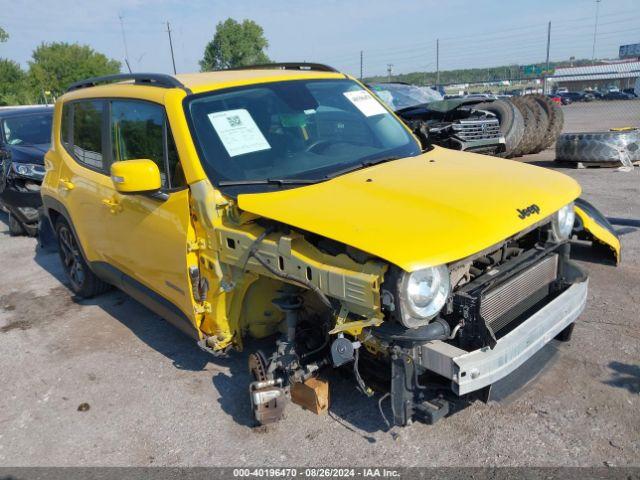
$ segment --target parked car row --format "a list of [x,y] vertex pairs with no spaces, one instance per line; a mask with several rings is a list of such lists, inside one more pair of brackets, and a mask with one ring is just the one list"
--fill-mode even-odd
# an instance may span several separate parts
[[[57,100],[41,195],[43,212],[55,231],[61,260],[71,291],[80,298],[91,298],[116,285],[188,334],[202,350],[219,357],[243,348],[248,337],[273,339],[271,350],[251,353],[249,399],[256,423],[278,422],[289,400],[313,411],[328,408],[325,369],[339,369],[350,375],[358,391],[391,402],[389,425],[406,425],[417,419],[431,424],[475,399],[488,399],[489,386],[516,370],[553,338],[566,342],[588,298],[588,275],[570,260],[570,241],[577,223],[584,238],[598,239],[619,255],[619,242],[590,205],[579,199],[580,187],[574,179],[550,169],[441,147],[447,135],[468,145],[508,124],[502,143],[514,138],[513,126],[527,128],[527,120],[513,120],[522,111],[538,126],[532,134],[523,134],[512,148],[528,148],[549,135],[556,106],[545,96],[526,96],[513,102],[459,99],[407,106],[399,92],[384,104],[380,99],[394,87],[372,85],[375,95],[355,79],[324,65],[288,63],[186,75],[128,74],[88,79],[74,84]],[[38,145],[48,125],[44,119],[29,137],[11,122],[4,134],[10,149],[3,179],[5,191],[37,161],[15,162],[16,146]],[[420,143],[407,124],[422,123],[426,143]]]
[[567,91],[557,92],[553,95],[560,98],[563,105],[575,102],[590,102],[596,100],[629,100],[637,98],[636,94],[634,93],[633,88],[621,91],[617,90],[611,90],[603,93],[597,90],[571,91]]

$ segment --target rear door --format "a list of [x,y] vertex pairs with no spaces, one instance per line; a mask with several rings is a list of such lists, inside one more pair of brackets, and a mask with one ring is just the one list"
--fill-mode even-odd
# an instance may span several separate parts
[[109,161],[108,137],[106,133],[106,109],[107,103],[103,100],[80,100],[66,103],[63,107],[62,118],[61,139],[64,149],[57,189],[71,218],[72,225],[90,262],[104,261],[107,245],[106,232],[109,228],[109,213],[102,201],[112,189],[112,183],[108,173]]

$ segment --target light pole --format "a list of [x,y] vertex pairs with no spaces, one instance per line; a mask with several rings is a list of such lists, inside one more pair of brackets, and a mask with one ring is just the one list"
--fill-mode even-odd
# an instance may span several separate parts
[[596,10],[595,17],[594,34],[593,38],[592,55],[592,63],[595,59],[596,40],[597,36],[598,19],[599,13],[599,7],[601,0],[596,0]]
[[174,53],[172,43],[171,31],[169,22],[167,21],[166,23],[167,27],[167,31],[169,40],[171,57],[172,61],[174,75],[177,73],[175,64]]
[[127,42],[124,27],[123,21],[123,17],[124,16],[120,15],[118,17],[120,21],[121,30],[123,42],[125,53],[125,63],[127,66],[128,71],[129,69],[129,73],[132,73],[129,61],[129,56]]
[[551,23],[549,20],[548,24],[547,35],[546,59],[546,70],[543,76],[543,94],[547,94],[547,76],[549,75],[550,59],[549,61],[550,51],[550,43],[551,27]]
[[436,87],[438,88],[440,83],[440,79],[439,58],[439,39],[437,39],[436,42]]

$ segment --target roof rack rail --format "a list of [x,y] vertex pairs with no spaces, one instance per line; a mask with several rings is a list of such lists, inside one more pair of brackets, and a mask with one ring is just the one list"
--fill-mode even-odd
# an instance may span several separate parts
[[318,63],[296,62],[286,62],[282,63],[272,63],[251,65],[231,68],[227,70],[239,70],[262,69],[274,69],[289,70],[312,71],[310,70],[318,71],[339,73],[339,71],[332,67],[327,65]]
[[67,92],[95,86],[98,84],[116,82],[129,80],[133,80],[135,84],[142,85],[155,86],[163,88],[185,88],[185,86],[173,76],[165,74],[151,73],[133,73],[129,74],[117,74],[90,78],[73,83],[68,87]]

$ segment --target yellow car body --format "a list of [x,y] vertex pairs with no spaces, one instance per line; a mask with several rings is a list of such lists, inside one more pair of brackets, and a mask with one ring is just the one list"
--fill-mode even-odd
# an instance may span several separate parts
[[[371,354],[379,354],[386,347],[370,333],[386,322],[382,286],[391,268],[408,273],[435,266],[457,264],[549,224],[558,211],[580,196],[580,186],[568,176],[535,166],[436,147],[419,155],[364,168],[317,183],[261,193],[250,193],[229,197],[206,172],[185,113],[185,98],[246,86],[309,80],[356,80],[337,72],[257,69],[178,75],[179,87],[162,87],[149,83],[121,82],[75,89],[59,98],[55,106],[53,141],[46,158],[47,173],[41,189],[45,208],[54,226],[63,218],[72,228],[83,258],[96,276],[121,288],[195,338],[204,349],[219,354],[233,348],[242,349],[245,336],[265,337],[283,330],[284,312],[272,303],[285,284],[303,287],[301,294],[311,306],[329,298],[333,306],[331,323],[332,333],[360,339]],[[113,162],[110,171],[90,168],[77,161],[62,132],[64,106],[92,99],[145,101],[163,108],[185,178],[182,187],[149,195],[151,181],[135,182],[136,168],[155,179],[155,173],[144,160],[136,167]],[[308,240],[310,233],[364,254],[329,253]],[[265,218],[287,228],[268,230],[261,223]]]

